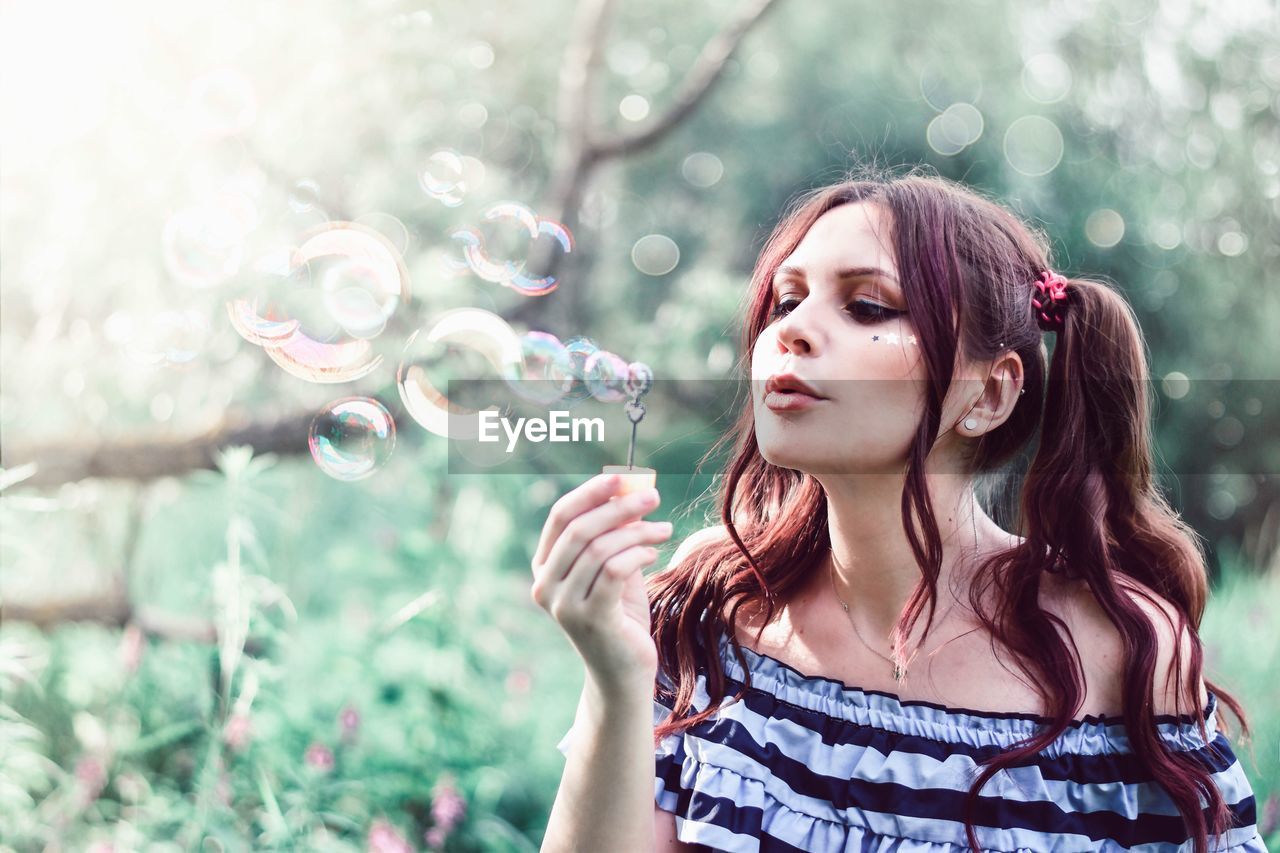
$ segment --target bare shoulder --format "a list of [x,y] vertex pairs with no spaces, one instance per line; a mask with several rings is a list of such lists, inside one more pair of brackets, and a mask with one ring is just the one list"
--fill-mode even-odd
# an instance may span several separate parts
[[[1114,707],[1110,713],[1119,713],[1124,661],[1124,649],[1120,633],[1088,586],[1081,581],[1059,582],[1055,610],[1057,615],[1064,620],[1086,666],[1086,675]],[[1179,676],[1184,689],[1190,677],[1192,642],[1189,624],[1180,626],[1177,609],[1172,603],[1148,586],[1133,578],[1117,577],[1117,585],[1142,611],[1153,624],[1157,644],[1154,684],[1155,714],[1189,714],[1196,710],[1187,708],[1177,691]],[[1207,702],[1206,688],[1202,679],[1197,686],[1197,697],[1202,709]],[[1180,649],[1179,671],[1174,671],[1175,647]]]
[[673,554],[667,567],[672,567],[677,565],[700,547],[721,540],[729,539],[728,529],[722,524],[698,530],[684,539]]

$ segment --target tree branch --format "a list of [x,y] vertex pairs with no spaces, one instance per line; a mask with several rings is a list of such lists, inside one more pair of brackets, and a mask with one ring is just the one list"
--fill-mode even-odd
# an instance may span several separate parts
[[742,7],[738,15],[706,44],[680,85],[671,104],[665,112],[634,132],[593,139],[590,147],[599,159],[613,158],[636,152],[657,142],[691,113],[706,96],[722,73],[725,66],[747,33],[774,4],[777,0],[751,0]]
[[[61,624],[69,622],[92,622],[111,628],[123,628],[132,621],[148,636],[166,640],[213,644],[217,641],[213,623],[150,608],[135,607],[120,597],[118,591],[112,591],[109,595],[53,601],[36,604],[0,604],[0,622],[17,621],[29,623],[44,631],[50,630]],[[245,644],[245,654],[258,657],[265,650],[262,641],[251,638]]]
[[216,453],[222,447],[240,444],[252,445],[256,453],[294,453],[306,449],[308,431],[315,412],[307,411],[272,420],[231,420],[203,434],[192,436],[177,436],[161,433],[146,433],[116,441],[98,441],[68,440],[28,446],[9,444],[0,453],[5,468],[34,461],[38,466],[35,474],[23,482],[26,487],[51,486],[93,477],[143,481],[186,473],[193,470],[215,468]]

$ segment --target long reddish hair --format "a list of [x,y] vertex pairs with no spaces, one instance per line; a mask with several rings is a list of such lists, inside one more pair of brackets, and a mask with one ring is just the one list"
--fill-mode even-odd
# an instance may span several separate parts
[[[1038,605],[1045,571],[1085,582],[1124,640],[1123,720],[1136,755],[1175,802],[1200,853],[1209,839],[1231,827],[1231,814],[1207,768],[1172,750],[1158,737],[1152,689],[1158,642],[1155,627],[1121,584],[1127,575],[1157,592],[1172,604],[1191,639],[1190,684],[1181,684],[1181,649],[1174,648],[1176,708],[1186,695],[1202,736],[1209,740],[1197,689],[1202,677],[1203,648],[1197,633],[1208,595],[1207,569],[1199,540],[1153,484],[1146,357],[1141,332],[1127,302],[1104,281],[1070,277],[1070,304],[1050,362],[1030,302],[1031,285],[1049,265],[1049,239],[999,204],[947,179],[915,170],[897,177],[867,167],[835,184],[807,191],[791,202],[761,250],[745,300],[738,369],[749,377],[750,355],[770,316],[772,275],[819,217],[838,205],[862,201],[881,203],[892,215],[894,258],[927,372],[925,407],[906,460],[901,516],[922,577],[894,626],[895,648],[908,636],[927,605],[932,622],[943,547],[926,488],[925,461],[939,434],[940,418],[958,348],[975,361],[994,357],[1003,342],[1022,358],[1025,392],[1006,421],[970,444],[964,463],[969,476],[997,474],[1039,435],[1017,505],[1015,527],[1025,542],[984,559],[970,589],[970,603],[990,634],[1009,650],[1054,714],[1040,735],[991,758],[965,797],[964,820],[969,844],[979,849],[971,818],[979,791],[994,774],[1039,753],[1065,730],[1085,698],[1082,663],[1051,623],[1066,627]],[[771,465],[759,454],[751,405],[745,405],[736,423],[704,457],[704,461],[732,441],[732,457],[717,477],[715,495],[730,541],[706,542],[672,567],[648,578],[653,633],[662,670],[673,682],[673,714],[655,729],[655,743],[715,715],[727,691],[715,652],[724,633],[748,680],[735,702],[750,688],[750,671],[735,635],[739,607],[761,604],[765,623],[822,561],[830,547],[825,492],[812,475]],[[1204,682],[1237,717],[1247,737],[1250,730],[1241,705],[1215,683]],[[706,671],[709,706],[691,715],[698,671]],[[994,614],[984,612],[982,596],[991,595]]]

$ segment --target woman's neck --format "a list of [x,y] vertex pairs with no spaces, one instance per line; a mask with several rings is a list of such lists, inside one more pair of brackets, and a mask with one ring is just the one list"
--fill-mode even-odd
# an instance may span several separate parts
[[[828,490],[827,508],[831,551],[808,586],[816,593],[820,579],[829,595],[838,596],[848,608],[849,616],[871,636],[887,637],[922,576],[901,521],[901,480],[896,496],[876,495],[870,478],[859,477],[859,491]],[[936,616],[951,608],[968,612],[968,591],[973,569],[983,557],[1015,545],[1018,540],[998,527],[983,511],[968,487],[952,492],[941,489],[934,494],[934,513],[942,543],[942,560],[937,586]],[[831,590],[830,570],[834,569],[835,591]]]

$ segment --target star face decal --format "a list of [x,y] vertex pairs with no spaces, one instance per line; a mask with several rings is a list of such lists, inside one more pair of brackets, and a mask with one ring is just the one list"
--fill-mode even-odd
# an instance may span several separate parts
[[907,337],[907,343],[913,345],[917,344],[917,337],[913,334]]
[[898,334],[894,333],[889,333],[886,337],[888,343],[893,344],[899,344],[899,338]]
[[880,340],[880,336],[878,335],[873,335],[872,338],[873,342],[876,342]]

